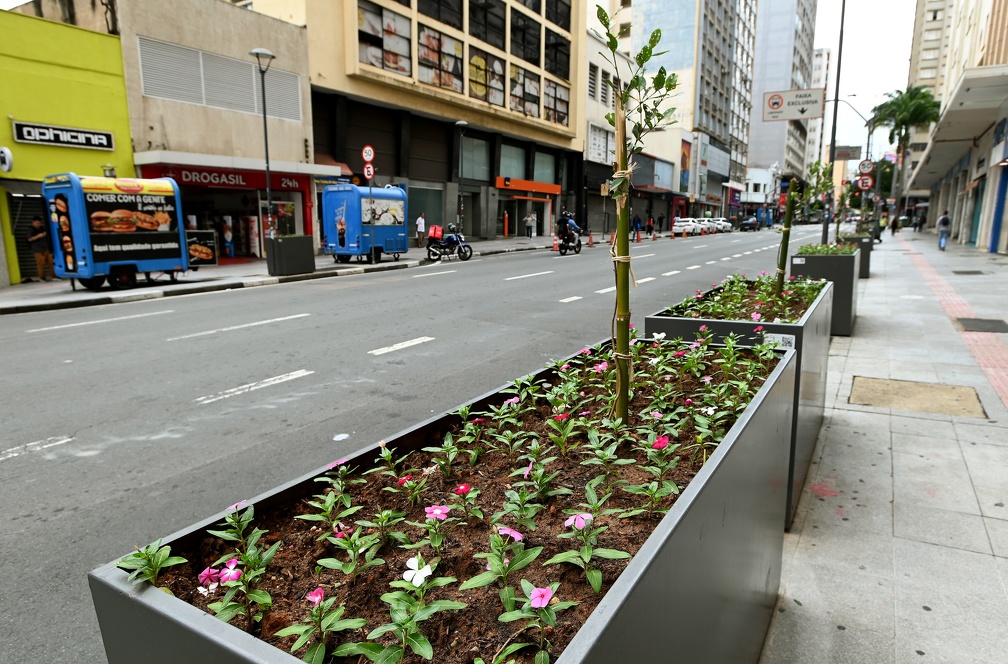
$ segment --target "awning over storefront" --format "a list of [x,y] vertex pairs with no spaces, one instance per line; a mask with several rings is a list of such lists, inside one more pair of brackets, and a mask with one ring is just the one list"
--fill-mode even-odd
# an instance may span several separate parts
[[[240,170],[262,170],[264,166],[264,159],[158,150],[134,153],[134,163],[138,166],[153,164],[177,164],[187,166]],[[311,175],[334,176],[352,175],[352,171],[344,164],[337,162],[332,162],[339,165],[316,164],[270,160],[271,172]]]
[[929,189],[944,176],[999,119],[999,110],[1008,96],[1008,64],[967,69],[963,74],[932,133],[928,146],[908,185],[913,189]]

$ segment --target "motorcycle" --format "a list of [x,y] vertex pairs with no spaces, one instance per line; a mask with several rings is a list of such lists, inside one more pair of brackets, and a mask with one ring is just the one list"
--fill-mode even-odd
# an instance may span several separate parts
[[580,237],[583,231],[579,230],[577,232],[568,230],[566,234],[558,239],[558,250],[561,256],[564,256],[570,249],[576,254],[580,253],[582,246]]
[[428,236],[427,256],[430,261],[438,261],[445,257],[450,258],[456,254],[461,261],[466,261],[474,254],[471,246],[467,243],[460,229],[456,231],[454,224],[449,224],[447,234],[440,238]]

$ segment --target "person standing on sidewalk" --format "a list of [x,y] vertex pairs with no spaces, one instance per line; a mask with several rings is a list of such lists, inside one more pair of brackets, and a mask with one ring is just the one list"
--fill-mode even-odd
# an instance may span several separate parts
[[32,218],[32,225],[27,234],[27,240],[35,258],[39,278],[44,281],[50,281],[55,278],[53,263],[53,257],[49,231],[43,223],[42,218],[37,215]]
[[416,229],[418,248],[424,248],[425,220],[425,213],[421,212],[419,216],[416,220]]
[[524,219],[525,226],[526,230],[526,234],[528,239],[532,239],[533,235],[533,228],[535,223],[535,219],[532,211],[530,209],[526,215]]
[[951,226],[951,221],[948,215],[948,211],[945,210],[937,223],[937,227],[939,235],[939,246],[940,250],[944,251],[946,247],[947,241],[950,234]]

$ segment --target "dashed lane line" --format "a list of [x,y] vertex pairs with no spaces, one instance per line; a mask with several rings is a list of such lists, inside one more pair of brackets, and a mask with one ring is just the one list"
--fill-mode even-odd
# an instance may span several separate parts
[[22,455],[28,453],[47,449],[68,443],[75,439],[71,436],[54,436],[46,439],[29,443],[19,446],[0,451],[0,462],[8,460]]
[[662,273],[662,276],[673,276],[680,273],[680,271],[678,270],[673,270],[673,271]]
[[550,271],[546,271],[510,277],[503,279],[506,281],[515,280],[545,275],[553,273],[551,269]]
[[228,398],[292,380],[313,374],[315,371],[303,370],[299,370],[253,383],[250,383],[223,391],[216,394],[200,397],[193,401],[200,405],[204,405],[212,403]]
[[175,310],[165,310],[132,315],[88,321],[84,321],[60,325],[31,329],[25,332],[30,333],[56,330],[91,325],[133,319],[171,313]]
[[436,338],[425,336],[423,336],[389,346],[368,351],[368,353],[376,356],[399,350],[434,340]]
[[166,339],[168,342],[187,339],[204,336],[241,329],[253,327],[306,317],[312,315],[308,313],[304,313],[289,316],[270,319],[232,326],[204,331],[170,338]]
[[689,270],[692,270],[701,268],[703,266],[699,265],[691,265],[693,266],[689,266],[685,269]]
[[580,296],[573,296],[559,300],[560,303],[568,303],[576,301],[582,299],[582,297]]

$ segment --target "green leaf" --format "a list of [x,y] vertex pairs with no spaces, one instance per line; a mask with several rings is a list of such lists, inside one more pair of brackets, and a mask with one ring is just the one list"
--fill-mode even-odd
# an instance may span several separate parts
[[436,606],[441,610],[460,610],[466,608],[467,604],[462,602],[447,600],[436,600],[430,603],[431,605]]
[[536,655],[535,660],[535,664],[550,664],[550,657],[548,652],[544,650],[540,650]]
[[607,559],[623,559],[631,557],[629,553],[623,551],[605,548],[597,548],[593,550],[593,554],[595,557]]
[[396,664],[401,661],[405,653],[403,647],[399,645],[393,645],[395,646],[390,646],[381,651],[377,657],[372,660],[376,664]]
[[661,29],[655,29],[652,33],[649,39],[649,46],[652,50],[656,45],[657,46],[661,39]]
[[268,606],[272,604],[271,597],[267,591],[259,589],[251,590],[246,593],[247,598],[262,606]]
[[297,634],[302,635],[307,632],[312,633],[315,629],[314,625],[296,624],[280,630],[274,633],[274,637],[284,637]]
[[614,53],[619,50],[619,44],[617,36],[610,33],[609,32],[607,46],[610,51]]
[[343,631],[349,629],[357,629],[366,626],[367,622],[363,619],[354,619],[334,620],[327,623],[328,617],[322,621],[322,627],[325,632],[332,632]]
[[178,556],[173,556],[168,558],[159,566],[166,567],[181,564],[188,562],[185,558]]
[[428,639],[422,634],[418,632],[412,632],[406,635],[406,642],[414,653],[429,660],[433,658],[433,649]]
[[602,574],[600,570],[595,568],[593,568],[586,571],[586,575],[591,586],[596,593],[600,593],[602,584]]
[[352,642],[339,645],[331,654],[335,657],[345,657],[355,655],[363,655],[373,662],[384,649],[380,644],[365,642]]
[[244,606],[234,602],[230,602],[220,607],[220,608],[216,613],[216,617],[225,622],[228,622],[240,613],[244,613]]
[[543,564],[544,566],[564,562],[571,563],[583,568],[584,567],[584,563],[579,552],[575,551],[565,551],[554,556],[548,560]]
[[499,662],[503,662],[507,657],[516,652],[531,645],[530,643],[514,643],[507,646],[494,661],[494,663]]
[[597,5],[597,17],[601,25],[607,30],[608,30],[610,26],[610,22],[609,17],[607,13],[602,6]]
[[491,571],[488,571],[471,578],[459,586],[459,590],[467,590],[469,589],[483,587],[492,583],[498,578],[498,575]]
[[516,571],[524,568],[540,555],[543,549],[542,545],[531,549],[527,549],[514,556],[508,566],[509,571]]
[[307,662],[310,664],[323,664],[326,655],[324,643],[314,643],[308,650],[303,659],[303,661]]
[[507,623],[523,619],[530,618],[531,616],[523,610],[516,610],[503,613],[498,617],[498,621]]

